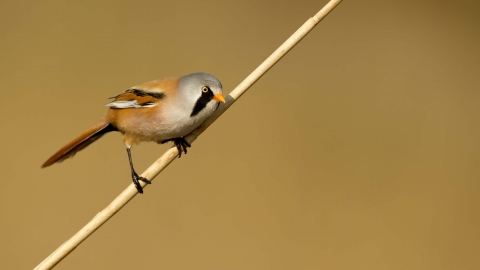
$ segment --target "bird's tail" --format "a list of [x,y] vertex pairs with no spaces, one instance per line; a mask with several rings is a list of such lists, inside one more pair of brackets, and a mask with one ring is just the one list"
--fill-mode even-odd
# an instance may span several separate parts
[[86,147],[100,138],[105,134],[112,131],[117,131],[116,127],[110,124],[106,119],[102,119],[101,121],[89,129],[81,135],[63,147],[48,159],[42,166],[42,168],[47,167],[55,163],[60,162],[68,158],[72,157],[78,152]]

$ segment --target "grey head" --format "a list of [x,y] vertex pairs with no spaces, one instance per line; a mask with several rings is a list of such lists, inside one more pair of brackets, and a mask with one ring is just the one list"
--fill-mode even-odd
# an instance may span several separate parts
[[179,83],[179,88],[182,89],[192,89],[197,88],[202,86],[206,86],[210,88],[214,94],[214,95],[217,94],[222,93],[222,84],[217,78],[210,74],[202,72],[196,72],[198,73],[194,73],[186,75],[181,77]]
[[216,109],[220,103],[217,102],[224,102],[222,91],[222,84],[217,78],[210,74],[201,72],[189,74],[180,78],[178,87],[179,93],[186,102],[192,106],[191,115],[192,117],[198,114],[205,109],[210,112]]

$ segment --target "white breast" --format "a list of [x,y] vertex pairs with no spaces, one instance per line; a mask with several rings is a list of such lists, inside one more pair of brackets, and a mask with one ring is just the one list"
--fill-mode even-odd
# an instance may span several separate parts
[[190,116],[194,107],[194,103],[190,104],[186,104],[183,106],[175,102],[168,103],[162,111],[162,114],[159,132],[157,134],[157,139],[163,140],[185,136],[191,132],[206,120],[215,110],[218,104],[213,100],[206,104],[208,105],[195,116]]

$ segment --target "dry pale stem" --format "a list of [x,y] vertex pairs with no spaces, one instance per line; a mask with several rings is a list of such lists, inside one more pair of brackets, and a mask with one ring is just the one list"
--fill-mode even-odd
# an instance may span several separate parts
[[[315,25],[319,22],[336,6],[342,1],[340,0],[332,0],[313,17],[308,20],[271,55],[231,92],[226,99],[226,103],[219,107],[215,114],[207,120],[199,127],[186,137],[187,141],[192,142],[242,95],[260,78],[301,40],[305,36],[313,29]],[[136,189],[132,183],[104,209],[100,212],[78,232],[38,265],[35,269],[51,269],[70,253],[81,243],[107,221],[117,212],[138,194]],[[174,160],[176,159],[178,153],[176,148],[174,147],[168,150],[145,171],[142,176],[152,180],[155,177]],[[147,185],[141,182],[142,186]]]

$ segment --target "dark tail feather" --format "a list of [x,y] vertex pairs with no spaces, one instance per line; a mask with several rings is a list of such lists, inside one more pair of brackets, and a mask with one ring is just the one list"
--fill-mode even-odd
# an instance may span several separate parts
[[74,156],[75,154],[83,149],[100,138],[105,134],[112,131],[117,131],[117,129],[112,125],[105,120],[102,120],[94,126],[72,141],[66,145],[58,151],[45,162],[42,166],[42,168],[47,167],[55,163],[60,162],[66,159]]

